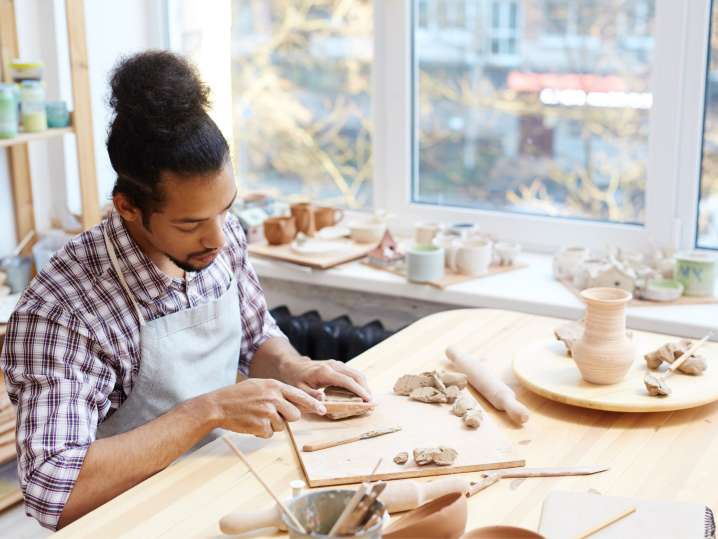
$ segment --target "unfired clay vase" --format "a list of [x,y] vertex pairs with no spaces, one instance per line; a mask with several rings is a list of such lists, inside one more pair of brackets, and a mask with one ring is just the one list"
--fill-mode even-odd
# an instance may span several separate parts
[[461,536],[461,539],[546,539],[542,535],[526,529],[510,526],[491,526],[475,529]]
[[573,350],[573,357],[585,381],[596,384],[614,384],[620,382],[625,376],[630,368],[635,357],[635,347],[626,334],[626,305],[632,298],[632,294],[624,290],[616,288],[590,288],[580,293],[586,304],[585,330],[582,338],[575,343]]
[[293,240],[297,232],[294,217],[288,216],[290,217],[275,217],[269,218],[264,221],[264,232],[265,238],[270,245],[279,245],[289,243]]
[[419,537],[430,537],[434,539],[459,539],[465,530],[467,518],[467,499],[463,493],[451,493],[428,502],[403,516],[385,529],[383,535],[384,539],[415,539]]

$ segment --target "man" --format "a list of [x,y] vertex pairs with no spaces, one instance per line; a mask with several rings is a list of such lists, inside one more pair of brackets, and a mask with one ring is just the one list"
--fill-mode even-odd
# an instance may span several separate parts
[[[111,104],[116,112],[106,141],[111,161],[118,176],[113,192],[114,211],[102,223],[72,240],[29,285],[10,321],[0,363],[5,372],[9,395],[17,407],[18,471],[28,514],[50,529],[60,528],[162,469],[219,428],[264,437],[283,429],[284,421],[296,421],[302,412],[325,413],[320,388],[331,384],[348,388],[367,400],[371,398],[363,375],[336,361],[317,362],[300,356],[283,336],[269,314],[257,278],[247,258],[245,237],[236,220],[227,214],[237,194],[226,141],[206,112],[208,91],[186,60],[166,52],[146,52],[122,61],[113,74]],[[238,369],[250,378],[235,384]]]

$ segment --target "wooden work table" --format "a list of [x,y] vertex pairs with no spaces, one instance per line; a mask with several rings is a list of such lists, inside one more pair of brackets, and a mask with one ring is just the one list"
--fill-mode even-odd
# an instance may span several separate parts
[[[529,466],[553,466],[591,464],[611,465],[610,471],[587,477],[514,479],[502,481],[470,499],[467,530],[486,525],[511,524],[537,529],[543,499],[551,490],[597,491],[605,494],[696,501],[718,509],[718,459],[718,404],[671,413],[625,414],[577,408],[544,399],[519,387],[511,373],[512,356],[529,342],[549,335],[560,320],[498,310],[455,310],[426,317],[353,360],[352,365],[366,373],[374,390],[389,389],[399,375],[449,366],[443,352],[447,345],[459,344],[467,350],[487,356],[492,364],[516,389],[518,397],[531,409],[532,417],[522,429],[514,426],[486,402],[482,403],[501,424]],[[57,533],[57,537],[113,537],[126,534],[136,537],[220,537],[218,521],[226,513],[237,510],[249,511],[271,505],[270,497],[226,445],[219,440],[204,447]],[[261,475],[277,491],[288,496],[290,480],[304,478],[285,432],[266,440],[240,435],[232,436]],[[710,357],[718,354],[718,345],[711,344],[704,354]]]

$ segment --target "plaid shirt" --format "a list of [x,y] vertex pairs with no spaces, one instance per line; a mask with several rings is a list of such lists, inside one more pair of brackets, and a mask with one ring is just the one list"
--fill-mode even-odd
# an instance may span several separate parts
[[[97,426],[113,411],[120,407],[131,391],[140,366],[140,343],[139,320],[110,263],[102,232],[104,227],[113,241],[128,285],[135,295],[146,320],[152,320],[218,298],[229,286],[229,276],[217,262],[199,272],[187,274],[187,279],[173,279],[161,272],[132,240],[117,213],[113,212],[106,221],[70,241],[27,288],[9,322],[0,364],[5,372],[8,392],[13,403],[17,405],[17,429],[18,473],[25,500],[26,512],[46,527],[54,529],[79,472],[89,446],[95,439]],[[248,260],[244,233],[235,218],[230,215],[225,225],[226,247],[221,255],[234,271],[237,280],[243,333],[238,368],[246,374],[255,351],[269,337],[282,335],[268,311],[258,279]]]

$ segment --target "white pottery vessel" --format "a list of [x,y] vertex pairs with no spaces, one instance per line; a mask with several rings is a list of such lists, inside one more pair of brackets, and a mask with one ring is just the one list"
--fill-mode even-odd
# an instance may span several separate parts
[[573,279],[573,276],[579,265],[589,257],[589,249],[582,247],[574,246],[561,249],[553,258],[553,273],[555,278],[559,280],[568,279]]

